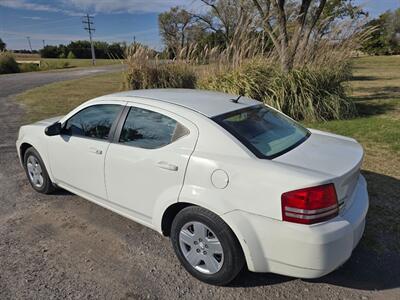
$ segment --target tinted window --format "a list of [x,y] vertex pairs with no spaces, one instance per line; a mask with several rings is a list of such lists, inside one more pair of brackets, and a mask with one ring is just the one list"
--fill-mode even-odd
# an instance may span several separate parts
[[71,135],[78,136],[84,136],[92,138],[103,139],[105,140],[108,139],[110,130],[113,123],[117,115],[121,109],[120,105],[105,104],[103,105],[95,105],[84,109],[76,114],[67,121],[65,128],[66,133]]
[[129,112],[123,127],[120,137],[119,142],[124,144],[142,148],[151,149],[162,147],[185,135],[189,132],[185,127],[173,119],[161,114],[151,111],[139,108],[132,107]]
[[270,158],[275,157],[295,147],[301,143],[307,138],[309,134],[308,130],[280,113],[262,105],[216,117],[215,120],[240,140],[258,156]]

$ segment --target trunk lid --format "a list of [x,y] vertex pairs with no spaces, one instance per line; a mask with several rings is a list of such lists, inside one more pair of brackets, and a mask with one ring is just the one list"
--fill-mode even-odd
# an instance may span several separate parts
[[307,140],[294,149],[274,159],[274,161],[306,169],[312,171],[331,176],[335,186],[341,211],[346,207],[350,206],[351,196],[356,186],[360,174],[360,170],[363,158],[363,150],[360,144],[353,139],[316,130],[311,130],[311,135]]

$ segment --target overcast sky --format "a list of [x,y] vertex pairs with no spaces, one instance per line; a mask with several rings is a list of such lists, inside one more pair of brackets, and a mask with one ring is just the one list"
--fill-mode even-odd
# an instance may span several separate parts
[[[28,49],[27,36],[31,39],[33,49],[40,49],[43,45],[43,41],[48,44],[68,43],[72,40],[87,39],[87,33],[83,30],[82,15],[86,13],[94,15],[95,29],[95,39],[116,42],[124,41],[131,42],[135,36],[138,41],[158,49],[162,47],[157,24],[157,14],[174,6],[179,5],[191,9],[198,9],[200,0],[0,0],[0,37],[6,42],[9,49]],[[400,7],[400,0],[356,0],[355,3],[362,5],[373,17],[387,10]]]

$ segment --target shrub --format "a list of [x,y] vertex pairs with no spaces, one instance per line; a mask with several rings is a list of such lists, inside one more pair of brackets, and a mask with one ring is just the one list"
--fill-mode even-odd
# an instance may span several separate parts
[[204,72],[201,77],[198,83],[198,87],[201,89],[220,91],[237,95],[244,95],[262,102],[265,97],[265,87],[268,83],[266,81],[270,79],[274,72],[274,69],[258,63],[251,64],[249,63],[240,68],[236,68],[232,70],[221,70],[219,73],[215,74]]
[[62,60],[56,60],[52,61],[42,61],[42,63],[40,69],[40,70],[44,70],[61,69],[70,67],[70,63],[68,61]]
[[20,72],[19,66],[14,57],[12,53],[8,52],[0,52],[0,74],[16,73]]
[[344,82],[348,80],[351,75],[346,66],[340,66],[336,68],[328,67],[309,68],[295,69],[288,73],[277,72],[275,76],[269,80],[269,84],[266,90],[266,96],[264,102],[280,110],[294,119],[311,121],[320,120],[341,119],[350,117],[356,114],[355,106],[351,99],[346,95]]
[[214,76],[209,76],[200,80],[198,86],[203,89],[215,90],[240,95],[244,95],[256,99],[274,107],[288,115],[294,119],[312,121],[318,120],[339,119],[349,117],[355,115],[355,107],[353,103],[346,95],[344,83],[350,78],[351,74],[349,66],[340,64],[336,67],[304,67],[285,73],[273,65],[256,62],[250,62],[239,68],[226,72],[222,72]]
[[70,67],[70,63],[67,61],[63,61],[61,64],[61,68],[69,68]]
[[60,51],[59,47],[50,45],[46,45],[43,49],[40,50],[40,54],[42,58],[57,58],[62,54]]
[[38,65],[36,64],[29,64],[23,63],[25,64],[20,64],[20,71],[22,72],[26,72],[39,71],[40,69]]

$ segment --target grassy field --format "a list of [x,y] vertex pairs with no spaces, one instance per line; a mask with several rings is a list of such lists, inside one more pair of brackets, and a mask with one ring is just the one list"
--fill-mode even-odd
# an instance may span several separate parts
[[[366,57],[354,59],[354,67],[353,78],[349,85],[349,90],[358,108],[359,116],[353,119],[305,124],[309,127],[320,129],[356,138],[363,146],[366,152],[363,172],[368,181],[370,197],[370,210],[368,216],[367,229],[362,245],[379,252],[394,251],[400,251],[400,223],[397,218],[400,214],[400,208],[398,198],[400,192],[400,56],[390,57]],[[121,87],[121,74],[108,74],[94,77],[52,84],[32,90],[20,95],[18,99],[26,108],[26,121],[38,120],[49,116],[63,114],[82,102],[93,97],[113,92],[119,91]]]
[[399,200],[400,188],[400,55],[390,57],[365,57],[354,60],[354,66],[353,79],[350,83],[351,93],[359,112],[359,117],[355,119],[312,124],[306,125],[328,131],[356,138],[363,146],[365,150],[365,158],[363,166],[363,171],[368,183],[368,188],[370,196],[370,208],[367,220],[367,229],[362,244],[381,253],[386,252],[400,251],[400,223],[398,218],[400,214]]
[[[89,67],[93,66],[91,59],[81,59],[47,58],[42,58],[37,54],[15,54],[17,61],[36,61],[40,60],[43,68],[43,70],[58,69],[66,68],[83,67]],[[112,59],[96,59],[96,66],[112,65],[120,63],[120,61]],[[23,67],[23,71],[25,70]],[[30,68],[25,68],[28,69]]]
[[378,144],[386,148],[400,152],[400,56],[393,56],[391,57],[365,57],[354,60],[354,66],[353,79],[350,83],[349,89],[353,98],[356,102],[359,114],[358,118],[345,121],[334,121],[323,123],[313,124],[309,124],[310,127],[316,126],[323,129],[354,137],[361,141],[364,145],[371,144]]
[[119,91],[121,86],[122,76],[121,72],[110,73],[89,77],[50,84],[30,90],[18,96],[19,101],[26,107],[26,121],[29,122],[36,121],[51,116],[64,114],[81,103],[92,98],[106,94]]

